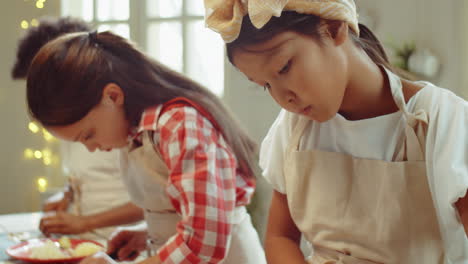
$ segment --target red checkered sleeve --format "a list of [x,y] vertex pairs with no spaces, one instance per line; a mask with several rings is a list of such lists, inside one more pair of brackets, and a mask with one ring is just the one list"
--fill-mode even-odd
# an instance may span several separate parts
[[167,192],[175,208],[181,214],[182,219],[177,225],[177,234],[170,238],[164,246],[158,250],[158,254],[163,264],[176,263],[218,263],[223,260],[227,252],[227,245],[231,234],[232,226],[230,220],[236,205],[236,200],[240,194],[249,200],[252,187],[247,184],[242,188],[237,190],[236,186],[240,184],[236,169],[237,163],[233,152],[227,145],[222,136],[214,127],[212,123],[194,108],[187,106],[181,106],[169,110],[161,115],[158,122],[155,137],[157,146],[170,171],[169,184],[167,188]]

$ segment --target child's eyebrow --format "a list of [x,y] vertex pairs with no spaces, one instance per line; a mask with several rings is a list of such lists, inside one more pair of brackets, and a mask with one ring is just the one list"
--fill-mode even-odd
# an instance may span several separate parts
[[282,41],[276,45],[266,50],[259,51],[259,53],[266,53],[266,57],[264,60],[264,65],[266,68],[266,65],[270,64],[273,59],[277,54],[278,56],[278,50],[279,50],[289,41],[293,39],[291,38],[289,38],[283,41]]
[[276,53],[277,50],[281,48],[284,44],[293,39],[294,38],[289,38],[280,42],[273,46],[266,49],[258,50],[254,50],[244,49],[250,53],[255,53],[259,54],[266,53],[270,53],[266,56],[271,56]]

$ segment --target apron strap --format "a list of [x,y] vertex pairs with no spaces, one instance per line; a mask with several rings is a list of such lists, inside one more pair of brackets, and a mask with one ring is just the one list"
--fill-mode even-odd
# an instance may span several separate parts
[[[384,68],[387,73],[393,97],[398,108],[403,114],[406,121],[405,132],[405,137],[402,146],[397,150],[393,160],[398,161],[402,161],[406,160],[411,161],[421,161],[425,160],[424,153],[425,153],[426,131],[427,133],[428,116],[426,112],[422,110],[418,110],[415,114],[408,111],[403,93],[401,78],[390,71]],[[287,148],[287,155],[293,151],[298,150],[300,139],[305,129],[310,122],[307,118],[298,116],[296,122],[293,122],[292,129],[292,133],[289,144]]]
[[393,97],[396,104],[399,109],[403,114],[406,121],[405,132],[405,137],[403,145],[397,152],[397,154],[393,160],[400,161],[406,160],[411,161],[421,161],[425,160],[424,154],[425,150],[426,134],[428,121],[428,117],[426,112],[422,110],[418,110],[415,114],[408,111],[403,92],[401,78],[385,68],[385,70],[388,76]]
[[299,149],[299,143],[305,129],[310,122],[307,118],[299,116],[297,116],[297,118],[296,122],[293,122],[292,129],[292,135],[291,135],[289,144],[287,148],[287,153],[290,153]]

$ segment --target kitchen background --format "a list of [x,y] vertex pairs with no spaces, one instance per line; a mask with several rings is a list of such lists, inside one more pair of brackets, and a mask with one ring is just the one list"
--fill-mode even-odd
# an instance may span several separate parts
[[[263,89],[251,84],[225,60],[223,43],[219,37],[203,27],[203,13],[202,0],[12,0],[5,0],[0,3],[1,46],[0,51],[0,115],[1,119],[0,156],[0,214],[38,211],[44,198],[64,186],[66,170],[60,165],[60,143],[29,119],[25,104],[25,81],[12,81],[10,74],[15,54],[17,42],[27,28],[36,26],[38,17],[68,15],[79,16],[92,23],[100,30],[110,29],[136,42],[152,56],[189,75],[207,86],[223,98],[254,138],[260,142],[280,109]],[[395,63],[409,70],[418,78],[430,80],[442,87],[446,87],[468,100],[468,0],[357,0],[361,21],[369,26],[381,40]],[[266,184],[260,180],[258,192],[252,211],[257,224],[262,232],[268,205],[270,190]]]

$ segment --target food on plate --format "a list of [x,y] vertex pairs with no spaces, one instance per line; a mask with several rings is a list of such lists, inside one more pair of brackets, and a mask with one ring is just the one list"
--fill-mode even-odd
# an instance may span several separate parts
[[64,236],[60,238],[58,242],[61,248],[66,249],[72,248],[71,247],[71,243],[70,239],[66,236]]
[[72,255],[76,257],[89,256],[94,254],[100,251],[102,251],[105,249],[104,248],[96,244],[89,242],[85,242],[78,244],[75,248],[72,253]]
[[39,246],[32,247],[30,256],[31,258],[40,259],[64,259],[69,257],[69,255],[62,251],[59,246],[58,246],[51,240],[46,240],[45,243],[44,243]]
[[29,245],[30,251],[29,258],[36,259],[44,260],[49,259],[66,259],[84,257],[92,255],[100,251],[104,251],[104,247],[89,241],[82,241],[70,239],[65,236],[58,240],[46,239],[39,241],[33,242],[35,243]]

